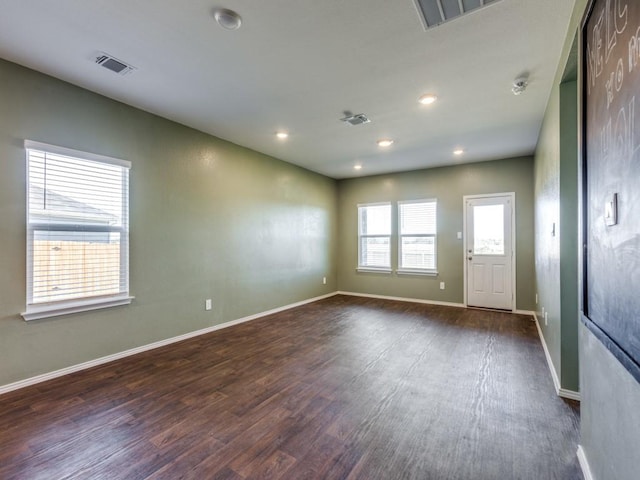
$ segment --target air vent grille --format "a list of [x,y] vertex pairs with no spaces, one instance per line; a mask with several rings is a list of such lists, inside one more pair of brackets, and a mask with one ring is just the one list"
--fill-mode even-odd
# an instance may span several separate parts
[[123,62],[108,54],[101,52],[96,58],[95,62],[99,65],[111,71],[120,75],[126,75],[130,73],[136,68]]
[[354,115],[350,115],[343,118],[340,120],[350,125],[354,126],[363,124],[370,123],[370,120],[366,115],[362,114],[358,114]]
[[498,2],[499,0],[414,0],[415,5],[421,18],[425,30],[439,25],[471,12]]

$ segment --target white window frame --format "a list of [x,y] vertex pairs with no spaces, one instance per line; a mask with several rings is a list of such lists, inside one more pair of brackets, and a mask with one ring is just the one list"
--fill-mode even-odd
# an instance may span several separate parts
[[[127,220],[121,227],[109,226],[83,227],[83,231],[106,232],[119,232],[127,241],[120,241],[121,249],[120,255],[121,261],[120,270],[122,291],[117,294],[82,298],[52,302],[33,303],[32,291],[33,281],[33,260],[27,247],[27,300],[26,311],[21,314],[26,321],[35,320],[62,315],[105,308],[114,306],[130,304],[134,297],[129,295],[129,229],[128,225],[129,193],[128,188],[124,193],[126,200],[123,204]],[[127,170],[131,168],[131,163],[124,160],[47,144],[25,139],[24,143],[27,165],[29,164],[29,151],[33,150],[80,159],[120,166]],[[27,217],[27,246],[33,241],[34,231],[48,224],[30,224]],[[29,175],[27,171],[27,215],[29,215]],[[58,229],[68,229],[75,232],[73,225],[57,226]]]
[[[373,273],[392,273],[391,262],[392,255],[391,254],[393,230],[393,211],[391,202],[379,202],[377,203],[366,203],[357,205],[358,215],[358,265],[357,270],[358,272]],[[388,235],[374,234],[364,234],[362,231],[362,220],[361,222],[362,209],[368,207],[373,207],[375,206],[388,206],[390,218],[389,217],[390,230]],[[361,265],[361,255],[362,239],[365,238],[388,238],[389,248],[388,266],[381,266]]]
[[[436,276],[438,272],[437,268],[438,264],[437,245],[437,205],[438,203],[436,198],[427,198],[429,199],[410,200],[397,202],[397,228],[398,250],[398,267],[395,272],[399,274]],[[402,220],[401,209],[402,205],[413,204],[417,203],[431,203],[435,204],[435,233],[411,234],[402,234]],[[407,268],[402,266],[402,241],[403,237],[416,237],[433,238],[434,248],[434,268],[430,269],[422,268]]]

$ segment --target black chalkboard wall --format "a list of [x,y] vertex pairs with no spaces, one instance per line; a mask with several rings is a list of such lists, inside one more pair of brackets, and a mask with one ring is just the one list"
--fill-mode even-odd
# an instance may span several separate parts
[[604,344],[640,383],[640,0],[593,0],[583,22],[581,47],[582,61],[582,87],[583,181],[584,193],[583,210],[585,251],[584,260],[583,322]]

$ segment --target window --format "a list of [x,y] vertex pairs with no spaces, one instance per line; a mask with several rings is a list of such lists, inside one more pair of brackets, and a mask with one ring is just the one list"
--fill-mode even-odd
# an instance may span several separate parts
[[399,262],[398,271],[422,273],[435,273],[436,269],[436,200],[419,200],[419,201],[398,202],[399,230]]
[[359,270],[373,269],[390,271],[391,266],[390,262],[391,256],[390,252],[391,240],[391,203],[377,204],[358,205],[358,212],[359,236]]
[[23,315],[26,320],[30,320],[80,311],[130,303],[128,279],[128,186],[129,162],[28,141],[24,141],[27,154],[27,310]]

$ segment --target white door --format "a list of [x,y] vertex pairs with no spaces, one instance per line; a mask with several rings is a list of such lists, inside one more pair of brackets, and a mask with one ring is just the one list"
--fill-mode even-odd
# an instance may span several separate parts
[[472,306],[497,309],[513,310],[514,303],[513,298],[514,289],[513,280],[514,271],[513,236],[514,193],[488,196],[465,196],[466,233],[465,248],[467,305]]

